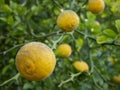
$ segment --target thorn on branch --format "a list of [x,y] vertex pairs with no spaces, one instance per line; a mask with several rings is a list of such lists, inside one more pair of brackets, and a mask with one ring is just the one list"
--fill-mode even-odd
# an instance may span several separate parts
[[1,84],[0,85],[1,86],[2,86],[13,80],[16,80],[17,81],[20,75],[20,73],[17,73],[16,75],[9,79],[5,81]]
[[76,32],[86,37],[86,38],[90,38],[90,39],[95,41],[97,40],[93,37],[82,32],[78,30],[75,30],[75,32]]
[[59,87],[60,87],[64,84],[74,80],[74,78],[80,75],[81,74],[83,73],[81,72],[74,74],[73,73],[69,76],[72,76],[70,78],[66,80],[61,82],[58,86]]
[[64,35],[63,34],[60,38],[59,36],[59,39],[55,41],[53,41],[53,44],[52,49],[55,49],[58,42],[62,40],[60,39],[62,39]]
[[0,52],[0,54],[3,54],[4,55],[9,52],[18,47],[22,46],[24,44],[20,44],[16,45],[9,49],[2,52]]

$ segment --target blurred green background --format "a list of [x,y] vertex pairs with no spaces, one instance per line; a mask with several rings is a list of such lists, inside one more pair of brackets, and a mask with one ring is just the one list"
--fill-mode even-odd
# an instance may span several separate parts
[[[62,43],[67,43],[71,45],[72,49],[72,55],[68,58],[61,58],[56,56],[57,60],[56,68],[51,76],[46,79],[42,81],[31,81],[27,80],[20,76],[17,80],[13,80],[6,84],[2,86],[0,86],[0,90],[13,90],[11,89],[18,90],[120,90],[120,84],[117,84],[112,81],[112,76],[120,76],[120,0],[105,0],[105,8],[103,12],[99,14],[92,14],[88,9],[87,0],[0,0],[0,84],[16,75],[18,72],[14,63],[15,58],[16,54],[20,47],[26,43],[33,41],[37,41],[42,42],[46,44],[51,48],[55,50],[58,45]],[[78,28],[72,32],[62,32],[56,24],[56,19],[60,13],[61,9],[68,10],[72,10],[76,12],[80,18],[80,23]],[[89,64],[90,68],[90,73],[82,73],[79,75],[76,74],[80,72],[77,72],[72,65],[75,60],[83,60]],[[71,75],[77,75],[71,81]],[[66,83],[61,85],[61,83],[65,82],[66,80],[70,80],[70,81]]]

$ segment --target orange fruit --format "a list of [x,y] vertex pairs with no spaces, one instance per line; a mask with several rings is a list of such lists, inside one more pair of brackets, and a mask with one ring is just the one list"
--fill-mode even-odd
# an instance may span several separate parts
[[88,3],[88,7],[91,12],[95,14],[99,13],[103,11],[105,7],[105,4],[103,0],[89,0]]
[[69,57],[71,55],[72,51],[71,46],[69,44],[63,43],[65,44],[61,44],[58,46],[56,51],[57,51],[58,56],[65,58]]
[[78,27],[79,23],[79,17],[78,16],[74,11],[70,10],[65,10],[61,13],[60,14],[57,19],[57,23],[58,27],[62,29],[64,31],[68,32],[72,31]]
[[115,76],[112,78],[113,82],[114,82],[118,84],[120,84],[120,77],[119,76]]
[[87,63],[83,61],[75,61],[73,64],[74,68],[79,71],[81,72],[85,71],[89,71],[89,67]]
[[52,50],[46,45],[42,43],[38,42],[31,42],[26,44],[18,51],[18,52],[16,56],[15,62],[17,69],[23,77],[29,80],[38,80],[36,81],[42,80],[48,77],[53,71],[55,67],[56,61],[55,55],[54,54]]
[[117,62],[117,58],[113,57],[108,57],[107,60],[113,64],[115,64]]

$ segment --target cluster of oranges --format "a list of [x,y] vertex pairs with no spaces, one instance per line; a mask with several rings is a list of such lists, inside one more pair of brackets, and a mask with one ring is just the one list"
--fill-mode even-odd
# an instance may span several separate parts
[[[48,46],[43,43],[39,42],[32,42],[25,44],[18,52],[16,56],[15,64],[16,64],[17,69],[23,77],[29,80],[42,80],[48,77],[54,70],[56,63],[56,57],[53,51]],[[70,10],[65,10],[58,16],[57,20],[57,24],[60,29],[66,32],[70,32],[76,29],[78,26],[80,22],[80,20],[78,16],[74,11]],[[103,11],[105,5],[103,0],[89,0],[88,3],[88,7],[91,12],[96,13],[101,13],[99,12]],[[56,52],[59,57],[66,58],[70,56],[72,52],[72,49],[70,45],[65,43],[60,45],[56,48]],[[77,70],[81,72],[88,71],[89,71],[89,67],[87,63],[79,60],[80,61],[76,61],[73,63],[73,67]]]

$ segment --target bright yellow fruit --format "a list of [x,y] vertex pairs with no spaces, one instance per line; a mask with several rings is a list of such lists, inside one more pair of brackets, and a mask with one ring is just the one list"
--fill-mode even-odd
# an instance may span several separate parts
[[81,72],[85,71],[89,71],[89,67],[87,63],[83,61],[75,61],[73,64],[74,68],[79,71]]
[[58,27],[62,29],[64,31],[69,32],[75,29],[76,29],[79,24],[79,17],[78,16],[74,11],[70,10],[64,10],[58,17],[57,19],[57,23]]
[[113,79],[114,82],[120,84],[120,77],[118,76],[114,76]]
[[54,54],[52,50],[46,45],[42,43],[38,42],[32,42],[30,43],[29,43],[23,46],[18,52],[16,56],[15,64],[16,64],[17,69],[23,77],[29,80],[38,80],[36,81],[42,80],[49,76],[53,71],[55,67],[56,61],[55,55]]
[[71,46],[67,44],[62,44],[57,47],[57,52],[59,56],[65,58],[70,56],[72,51]]
[[115,64],[117,62],[117,58],[113,57],[108,57],[107,60],[113,64]]
[[102,12],[104,9],[105,5],[104,0],[89,0],[88,3],[88,7],[91,12],[96,14]]

